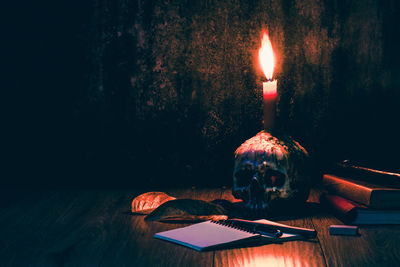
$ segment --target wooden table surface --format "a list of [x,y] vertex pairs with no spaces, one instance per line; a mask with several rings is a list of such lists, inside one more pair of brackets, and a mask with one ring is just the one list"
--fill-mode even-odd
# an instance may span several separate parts
[[[131,200],[145,190],[63,190],[40,192],[25,194],[15,198],[12,202],[3,201],[0,207],[0,266],[157,266],[400,266],[400,226],[376,226],[360,227],[360,236],[330,236],[328,232],[329,224],[343,224],[327,212],[321,211],[311,216],[295,219],[279,221],[294,226],[314,228],[318,231],[318,238],[308,241],[292,241],[281,244],[268,244],[260,246],[201,252],[153,238],[154,233],[185,226],[181,224],[172,224],[144,221],[144,217],[131,215],[129,211]],[[232,199],[230,189],[219,188],[215,189],[203,189],[192,188],[186,189],[165,190],[170,195],[179,198],[188,198],[210,200],[219,198]],[[308,202],[318,202],[318,191],[313,190]]]

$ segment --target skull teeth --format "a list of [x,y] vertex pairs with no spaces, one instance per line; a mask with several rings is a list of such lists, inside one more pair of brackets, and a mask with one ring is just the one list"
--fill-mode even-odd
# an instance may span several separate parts
[[273,136],[269,131],[262,131],[256,135],[243,143],[235,152],[235,162],[233,176],[233,191],[235,198],[242,199],[245,206],[253,215],[268,212],[272,212],[280,202],[279,200],[289,200],[302,198],[307,196],[308,192],[307,161],[308,155],[304,148],[291,138],[285,135]]

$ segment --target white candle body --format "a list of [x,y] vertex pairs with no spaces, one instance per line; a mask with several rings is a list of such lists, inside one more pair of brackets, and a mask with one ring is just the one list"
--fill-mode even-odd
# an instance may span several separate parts
[[264,122],[264,129],[268,130],[269,129],[270,130],[274,128],[275,112],[276,108],[277,92],[277,80],[272,81],[264,82],[263,83],[263,108],[264,116],[263,114]]

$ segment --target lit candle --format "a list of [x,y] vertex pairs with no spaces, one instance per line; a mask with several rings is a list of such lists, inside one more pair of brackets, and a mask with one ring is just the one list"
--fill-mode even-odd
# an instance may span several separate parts
[[264,33],[259,51],[259,58],[262,69],[268,81],[263,83],[263,108],[264,116],[263,114],[264,122],[264,129],[273,129],[274,125],[275,114],[277,95],[277,80],[273,80],[273,74],[275,62],[274,54],[272,49],[272,45],[268,36],[266,33]]

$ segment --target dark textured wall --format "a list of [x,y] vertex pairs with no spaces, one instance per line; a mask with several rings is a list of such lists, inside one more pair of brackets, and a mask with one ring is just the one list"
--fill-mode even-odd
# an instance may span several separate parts
[[273,1],[195,0],[191,1],[131,0],[94,0],[85,5],[82,13],[82,3],[68,10],[67,16],[76,31],[69,31],[78,62],[70,62],[70,67],[75,69],[75,76],[64,78],[70,82],[64,115],[68,123],[59,131],[61,139],[66,140],[61,160],[71,183],[140,184],[229,184],[231,180],[233,152],[244,141],[262,129],[262,86],[263,76],[259,69],[256,55],[263,30],[268,30],[278,60],[275,73],[278,80],[279,100],[277,114],[278,127],[292,135],[306,147],[318,166],[338,160],[349,158],[385,168],[398,169],[397,163],[399,110],[398,105],[400,81],[399,22],[399,1],[366,0],[362,1],[309,0],[303,1],[287,0]]
[[309,151],[319,166],[324,163],[346,158],[383,164],[394,168],[393,149],[398,149],[397,136],[399,84],[398,18],[398,2],[390,1],[383,4],[378,1],[204,1],[94,1],[92,18],[88,37],[91,65],[87,94],[75,108],[77,118],[82,120],[83,132],[88,135],[83,139],[85,160],[94,171],[127,181],[131,179],[147,179],[157,184],[171,179],[175,183],[185,182],[192,184],[213,182],[229,183],[231,179],[233,150],[242,142],[259,131],[262,126],[261,89],[263,76],[258,68],[256,55],[263,29],[267,29],[278,58],[276,73],[279,85],[278,126],[298,139]]

